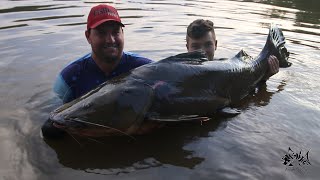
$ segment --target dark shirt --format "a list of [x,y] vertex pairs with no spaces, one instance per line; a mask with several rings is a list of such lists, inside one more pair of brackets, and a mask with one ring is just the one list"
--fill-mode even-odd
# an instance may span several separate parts
[[127,72],[135,68],[152,62],[152,60],[148,59],[132,53],[124,52],[119,63],[116,67],[108,76],[100,69],[92,58],[91,53],[86,55],[81,58],[74,61],[69,64],[62,70],[58,76],[54,85],[54,91],[63,102],[66,103],[71,101],[81,96],[95,88],[106,81],[114,77]]

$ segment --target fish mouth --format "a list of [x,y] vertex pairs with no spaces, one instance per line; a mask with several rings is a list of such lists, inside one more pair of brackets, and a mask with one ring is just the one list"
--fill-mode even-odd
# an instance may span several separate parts
[[[61,129],[67,132],[71,135],[72,134],[77,135],[83,137],[104,137],[112,135],[120,135],[122,134],[112,128],[109,128],[107,129],[103,127],[98,127],[82,122],[78,122],[82,120],[72,119],[67,120],[61,121],[53,121],[53,126],[59,129]],[[122,133],[123,136],[123,134],[127,135],[128,134]]]
[[65,120],[64,122],[58,121],[60,122],[54,121],[53,121],[52,125],[57,128],[63,130],[67,132],[71,135],[71,134],[80,136],[85,137],[98,137],[100,136],[95,134],[97,134],[96,131],[100,129],[97,129],[90,127],[85,124],[81,122],[79,122],[72,120]]
[[66,126],[63,124],[55,122],[51,123],[53,124],[53,126],[59,129],[66,129]]
[[83,129],[88,127],[87,124],[86,124],[82,121],[77,120],[77,118],[68,117],[64,117],[52,115],[51,117],[50,115],[50,119],[52,122],[53,126],[55,126],[57,128],[66,130],[69,129]]

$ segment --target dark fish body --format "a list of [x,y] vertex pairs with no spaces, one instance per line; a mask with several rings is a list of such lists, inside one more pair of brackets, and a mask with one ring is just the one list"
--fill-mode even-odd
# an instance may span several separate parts
[[60,107],[51,113],[50,118],[56,127],[60,128],[73,133],[85,136],[106,136],[124,134],[141,134],[146,132],[152,127],[156,127],[160,122],[173,120],[180,121],[199,119],[247,96],[265,76],[269,68],[267,60],[270,55],[275,55],[279,59],[280,67],[287,67],[291,65],[287,60],[289,54],[284,46],[285,40],[281,31],[276,27],[271,27],[266,44],[260,54],[255,58],[251,57],[243,51],[241,51],[231,59],[222,61],[208,61],[203,53],[199,52],[185,53],[174,56],[146,65],[137,68],[128,73],[115,78],[103,84],[82,97]]

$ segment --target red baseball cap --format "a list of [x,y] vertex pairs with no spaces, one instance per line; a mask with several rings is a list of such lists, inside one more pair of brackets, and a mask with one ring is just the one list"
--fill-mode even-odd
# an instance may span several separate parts
[[91,10],[88,16],[87,23],[87,29],[94,28],[105,22],[110,21],[112,21],[120,23],[120,24],[123,28],[124,26],[122,23],[117,11],[114,7],[108,5],[102,4],[101,4],[91,8]]

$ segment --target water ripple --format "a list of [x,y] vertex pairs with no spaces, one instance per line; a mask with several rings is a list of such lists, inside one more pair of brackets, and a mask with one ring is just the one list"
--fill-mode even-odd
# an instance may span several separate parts
[[54,16],[42,17],[34,18],[24,19],[16,20],[13,22],[17,22],[32,21],[42,21],[56,19],[60,19],[71,18],[78,17],[82,17],[85,15],[70,15],[66,16]]

